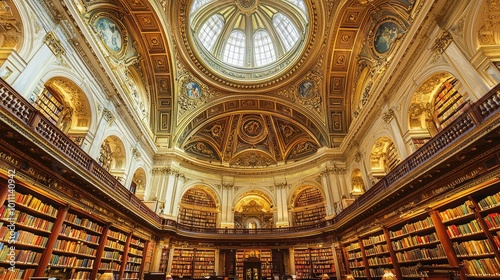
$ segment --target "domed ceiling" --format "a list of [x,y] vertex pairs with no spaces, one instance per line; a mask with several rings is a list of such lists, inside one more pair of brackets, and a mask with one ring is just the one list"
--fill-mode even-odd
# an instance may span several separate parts
[[227,79],[241,79],[245,81],[253,81],[262,80],[272,76],[282,74],[299,56],[305,44],[306,36],[308,32],[308,9],[303,0],[238,0],[234,1],[194,0],[191,4],[189,11],[189,29],[191,43],[195,54],[204,64],[211,71]]
[[[342,146],[353,119],[358,117],[371,93],[370,83],[374,75],[381,72],[390,60],[394,43],[382,49],[375,45],[380,30],[391,28],[403,35],[410,20],[414,2],[407,0],[340,1],[284,0],[161,0],[107,1],[97,0],[84,3],[79,9],[87,23],[94,26],[102,17],[118,28],[121,47],[118,52],[104,47],[115,74],[132,97],[144,91],[143,103],[150,107],[150,133],[159,155],[175,152],[186,161],[239,168],[264,168],[324,156],[343,155],[332,150]],[[390,43],[396,42],[404,35],[394,37],[389,33]],[[148,110],[142,110],[144,118],[136,123],[147,120]],[[321,149],[329,153],[318,154]]]

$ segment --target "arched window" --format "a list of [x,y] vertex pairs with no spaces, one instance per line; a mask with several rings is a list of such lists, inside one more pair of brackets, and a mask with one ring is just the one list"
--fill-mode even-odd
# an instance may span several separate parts
[[215,14],[206,21],[202,26],[199,32],[198,36],[199,40],[202,44],[207,50],[211,51],[217,40],[222,31],[224,24],[224,20],[221,15]]
[[231,31],[231,33],[227,41],[226,45],[224,49],[223,60],[227,63],[237,66],[244,66],[245,44],[246,39],[244,32],[237,30]]
[[299,33],[297,29],[293,24],[291,20],[282,13],[277,13],[273,18],[272,22],[280,38],[282,43],[285,50],[288,51],[293,48],[293,47],[299,39],[301,35]]
[[276,54],[274,48],[273,43],[267,31],[259,31],[254,34],[254,48],[255,60],[256,66],[262,66],[266,64],[270,63],[276,60]]

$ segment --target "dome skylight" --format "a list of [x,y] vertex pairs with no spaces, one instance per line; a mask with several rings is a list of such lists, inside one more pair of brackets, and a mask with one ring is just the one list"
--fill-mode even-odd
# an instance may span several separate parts
[[231,77],[252,80],[269,77],[281,71],[291,64],[300,55],[308,29],[308,20],[307,7],[304,0],[225,0],[221,1],[209,0],[194,0],[191,4],[189,22],[192,43],[197,54],[206,65],[217,73]]

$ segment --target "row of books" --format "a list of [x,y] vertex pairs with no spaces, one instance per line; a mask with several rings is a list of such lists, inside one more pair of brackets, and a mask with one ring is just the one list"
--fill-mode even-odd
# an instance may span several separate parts
[[403,235],[408,234],[425,229],[429,228],[434,227],[433,221],[432,221],[431,217],[430,217],[425,218],[425,219],[414,222],[415,223],[405,224],[401,229],[394,231],[389,231],[390,236],[392,240],[392,238],[396,238]]
[[130,248],[129,249],[129,253],[136,255],[141,255],[142,257],[143,251],[132,247]]
[[494,228],[500,229],[500,214],[498,213],[491,213],[484,217],[484,220],[489,229],[496,229]]
[[98,233],[102,233],[104,227],[86,218],[81,218],[74,214],[70,213],[68,213],[65,220],[68,222],[73,224],[90,230]]
[[482,232],[481,226],[479,224],[477,220],[471,220],[471,221],[465,224],[455,225],[455,224],[447,226],[447,230],[446,231],[449,237],[453,238],[454,237],[458,237],[472,234]]
[[445,222],[454,219],[465,216],[465,215],[469,215],[474,213],[474,210],[470,207],[473,207],[472,202],[466,199],[465,203],[454,208],[447,209],[439,213],[440,218]]
[[13,261],[17,264],[24,264],[37,265],[41,259],[42,253],[40,252],[24,250],[19,250],[17,249],[13,250],[8,244],[4,243],[0,243],[0,262],[8,262]]
[[439,241],[439,239],[436,232],[432,233],[428,235],[418,236],[408,236],[402,239],[396,240],[391,242],[392,246],[395,250],[401,250],[407,248],[408,248],[419,245],[427,244]]
[[35,269],[31,268],[28,269],[20,268],[7,269],[7,268],[0,267],[0,279],[5,280],[28,280],[34,275]]
[[400,252],[396,253],[397,260],[400,262],[407,261],[427,260],[434,259],[446,258],[446,255],[444,249],[441,244],[437,244],[436,248],[424,248],[416,249],[408,251]]
[[349,252],[348,254],[348,258],[351,259],[357,259],[362,258],[362,253],[361,251],[357,251],[355,252]]
[[382,257],[368,258],[368,264],[371,265],[392,264],[392,260],[391,257],[387,256],[388,257]]
[[117,261],[121,261],[121,259],[122,255],[117,251],[103,251],[103,253],[102,257],[106,259],[109,259]]
[[[53,223],[47,220],[39,218],[18,210],[15,210],[14,215],[11,216],[8,210],[1,213],[1,218],[6,221],[12,221],[18,224],[33,228],[44,231],[49,232],[53,229]],[[1,207],[5,209],[5,206]]]
[[59,251],[76,253],[89,256],[94,256],[96,253],[96,249],[92,247],[90,247],[86,244],[83,244],[79,242],[74,241],[62,240],[56,240],[54,247],[54,249]]
[[478,203],[480,210],[486,210],[494,207],[500,205],[500,192],[497,193],[493,195],[490,195],[480,200]]
[[109,248],[121,251],[125,250],[124,249],[124,244],[121,243],[113,240],[106,240],[106,242],[105,246]]
[[111,238],[116,239],[123,242],[127,242],[126,241],[127,236],[124,234],[123,233],[111,230],[108,230],[107,236]]
[[49,261],[49,264],[53,266],[57,266],[75,268],[73,267],[82,268],[92,268],[95,259],[91,259],[87,258],[83,259],[78,258],[75,256],[68,256],[58,255],[52,254]]
[[28,231],[20,230],[12,232],[9,228],[0,226],[0,240],[7,242],[11,242],[23,244],[28,245],[32,245],[38,247],[45,248],[48,241],[48,237],[40,236]]
[[[379,278],[383,276],[386,273],[387,269],[388,268],[379,267],[377,268],[373,268],[369,269],[370,275],[372,277]],[[393,274],[395,273],[391,270],[393,273]]]
[[389,249],[387,244],[380,244],[364,250],[367,256],[368,256],[380,254],[385,254],[389,253]]
[[493,253],[493,252],[488,241],[486,240],[469,240],[471,241],[467,241],[459,243],[453,243],[453,247],[455,252],[458,256],[463,256],[478,255],[489,254]]
[[22,205],[23,205],[29,208],[45,214],[54,217],[56,217],[58,212],[58,209],[57,209],[51,205],[43,203],[41,200],[35,197],[30,194],[24,194],[17,192],[15,194],[15,200],[17,204]]
[[377,243],[384,242],[386,241],[385,236],[382,234],[380,235],[371,236],[367,239],[363,239],[362,241],[364,246],[369,246]]
[[486,259],[482,259],[464,260],[463,262],[465,270],[467,275],[480,276],[500,276],[500,264],[496,259],[492,258],[488,258]]
[[61,229],[60,234],[67,237],[73,238],[90,243],[94,244],[98,244],[100,239],[100,236],[90,234],[85,231],[85,230],[74,228],[72,226],[65,224],[64,223]]

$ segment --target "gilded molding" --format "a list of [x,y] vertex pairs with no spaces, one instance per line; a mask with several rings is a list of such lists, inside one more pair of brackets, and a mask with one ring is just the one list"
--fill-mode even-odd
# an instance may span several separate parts
[[453,40],[453,38],[450,32],[446,31],[442,33],[440,37],[436,39],[436,40],[431,48],[432,51],[437,54],[442,54],[451,43]]
[[61,55],[65,55],[66,52],[65,51],[61,43],[56,37],[52,31],[51,31],[47,33],[44,39],[44,42],[49,48],[56,57],[60,57]]
[[395,118],[395,113],[393,109],[389,109],[388,111],[383,114],[382,118],[384,121],[384,122],[388,124],[389,123]]

